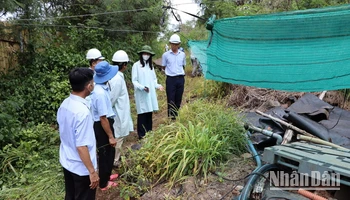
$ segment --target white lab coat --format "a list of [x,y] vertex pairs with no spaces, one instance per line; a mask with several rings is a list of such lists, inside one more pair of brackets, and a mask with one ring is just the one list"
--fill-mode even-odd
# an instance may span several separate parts
[[[158,104],[156,92],[156,89],[160,89],[161,85],[157,83],[157,79],[154,68],[155,67],[153,67],[152,71],[147,63],[143,68],[142,66],[140,62],[140,60],[133,65],[132,70],[132,82],[134,86],[135,103],[136,103],[137,114],[147,113],[150,112],[156,111],[160,108],[158,108]],[[144,90],[145,86],[149,88],[149,93],[148,93]]]
[[123,73],[119,71],[109,82],[111,89],[110,95],[112,104],[113,110],[116,114],[114,118],[114,122],[113,126],[115,134],[115,137],[118,138],[123,137],[129,135],[129,132],[134,131],[133,126],[133,122],[131,117],[129,97]]

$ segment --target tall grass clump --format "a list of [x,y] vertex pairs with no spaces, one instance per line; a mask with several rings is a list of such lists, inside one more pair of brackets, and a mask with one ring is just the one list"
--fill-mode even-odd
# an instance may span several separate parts
[[242,118],[238,115],[239,113],[232,108],[225,106],[223,102],[216,101],[212,102],[205,100],[198,100],[190,104],[188,104],[181,108],[180,113],[179,122],[183,124],[191,120],[193,124],[202,124],[210,129],[210,134],[214,135],[218,135],[219,139],[225,143],[223,147],[228,149],[232,154],[239,155],[245,151],[246,140],[243,133],[244,129],[242,123]]
[[[148,133],[142,144],[142,148],[138,151],[131,152],[129,157],[133,160],[126,164],[125,172],[124,176],[131,178],[132,174],[137,175],[144,180],[137,180],[137,176],[133,176],[133,181],[151,182],[153,183],[167,180],[170,186],[180,182],[190,176],[197,176],[206,179],[209,172],[214,170],[221,163],[227,160],[229,155],[243,153],[245,149],[246,140],[244,136],[244,131],[236,112],[221,105],[216,103],[212,103],[204,100],[200,100],[184,106],[179,113],[179,117],[177,121],[170,124],[161,126],[155,131]],[[143,170],[139,170],[142,166]],[[134,170],[138,170],[137,174]]]

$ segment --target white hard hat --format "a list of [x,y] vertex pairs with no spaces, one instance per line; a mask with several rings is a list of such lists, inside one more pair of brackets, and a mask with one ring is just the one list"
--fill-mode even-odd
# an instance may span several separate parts
[[181,43],[180,37],[176,34],[174,34],[170,37],[169,42],[175,44]]
[[115,52],[112,58],[112,61],[115,62],[129,62],[129,58],[126,52],[122,50],[117,50],[119,51]]
[[90,60],[94,59],[92,60],[97,59],[101,59],[101,60],[105,59],[102,55],[101,53],[98,49],[94,48],[93,48],[89,50],[88,51],[86,55],[86,59]]

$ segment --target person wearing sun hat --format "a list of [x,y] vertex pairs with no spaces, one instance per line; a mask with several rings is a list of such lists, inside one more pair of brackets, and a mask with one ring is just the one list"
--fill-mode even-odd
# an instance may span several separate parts
[[96,83],[93,91],[91,95],[91,110],[93,115],[94,125],[94,129],[98,152],[98,161],[100,180],[99,187],[100,185],[101,190],[106,190],[109,188],[118,185],[112,181],[119,175],[111,175],[113,164],[115,152],[116,139],[115,138],[113,126],[115,114],[112,108],[110,97],[110,88],[108,85],[108,81],[114,77],[118,72],[118,66],[114,66],[110,65],[107,61],[101,61],[95,66],[95,70],[94,81]]
[[137,129],[139,140],[143,138],[147,132],[152,130],[152,113],[158,110],[158,103],[157,99],[156,90],[157,89],[164,91],[163,85],[158,84],[156,74],[152,62],[152,58],[155,54],[150,46],[144,45],[141,50],[137,52],[139,55],[139,61],[133,64],[132,71],[132,82],[134,86],[134,93],[137,112]]

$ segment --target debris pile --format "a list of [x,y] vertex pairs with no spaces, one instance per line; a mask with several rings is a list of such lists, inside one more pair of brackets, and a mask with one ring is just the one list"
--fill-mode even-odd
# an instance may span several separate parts
[[[326,199],[330,196],[334,196],[338,199],[346,199],[350,195],[346,193],[350,186],[350,161],[349,157],[350,153],[350,111],[339,107],[345,105],[344,97],[338,93],[332,92],[327,95],[327,92],[319,93],[283,93],[265,89],[254,89],[238,86],[230,98],[231,105],[234,105],[242,109],[248,110],[245,115],[247,119],[246,124],[247,134],[254,145],[253,149],[250,147],[253,156],[262,155],[263,166],[257,159],[258,167],[254,170],[250,179],[238,199],[245,199],[249,197],[255,199],[268,199],[274,195],[269,192],[271,187],[277,188],[270,181],[262,180],[261,176],[254,173],[258,172],[271,177],[271,172],[283,172],[287,174],[291,174],[296,176],[280,177],[285,182],[290,183],[291,179],[306,174],[307,180],[320,181],[332,182],[334,187],[330,188],[325,188],[326,185],[318,184],[310,185],[302,185],[299,179],[288,185],[283,185],[283,187],[277,187],[278,192],[283,190],[276,197],[285,197],[286,190],[294,190],[293,196],[299,190],[299,195],[303,194],[307,199],[313,193],[316,199]],[[327,198],[317,195],[312,192],[316,191],[323,190],[328,194]],[[330,174],[335,175],[335,177],[325,179],[321,179]],[[329,103],[322,100],[323,96],[328,100],[333,101]],[[290,199],[304,199],[300,197]],[[340,188],[344,188],[340,193]],[[254,111],[253,108],[259,108]]]

